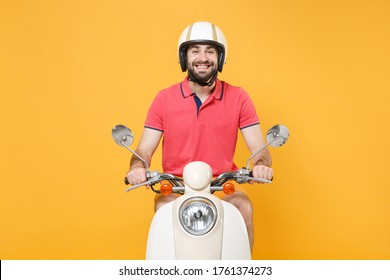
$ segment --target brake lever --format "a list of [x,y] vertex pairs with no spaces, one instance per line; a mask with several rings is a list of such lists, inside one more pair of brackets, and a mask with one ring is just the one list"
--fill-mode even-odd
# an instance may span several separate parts
[[258,182],[263,183],[267,183],[271,184],[272,183],[272,179],[270,180],[268,180],[260,178],[248,177],[247,180],[250,181]]
[[130,187],[125,190],[127,192],[131,190],[133,190],[139,187],[143,186],[152,185],[158,182],[160,180],[156,179],[152,179],[147,181],[146,181],[142,183],[134,185]]

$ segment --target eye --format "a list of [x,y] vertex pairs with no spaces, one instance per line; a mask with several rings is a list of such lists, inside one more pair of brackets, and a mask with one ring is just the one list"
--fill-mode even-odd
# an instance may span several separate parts
[[209,48],[211,49],[208,49],[207,53],[208,51],[208,54],[213,55],[217,53],[216,49],[213,48]]
[[190,52],[192,54],[198,54],[199,52],[199,50],[195,49],[191,49]]

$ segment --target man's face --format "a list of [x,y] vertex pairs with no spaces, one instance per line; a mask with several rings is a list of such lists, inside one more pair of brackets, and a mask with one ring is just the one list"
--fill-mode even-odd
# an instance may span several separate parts
[[194,44],[189,47],[187,51],[187,67],[189,72],[191,76],[202,82],[207,82],[216,74],[218,67],[218,51],[214,46],[205,44]]

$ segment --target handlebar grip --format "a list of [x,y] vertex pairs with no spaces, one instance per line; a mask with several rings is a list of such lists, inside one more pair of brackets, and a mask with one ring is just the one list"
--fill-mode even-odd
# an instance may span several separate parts
[[248,180],[251,181],[261,183],[270,183],[268,184],[272,183],[272,179],[270,180],[268,180],[260,178],[248,177]]
[[[253,177],[253,171],[250,171],[249,176],[252,177]],[[273,177],[268,181],[272,181],[271,182],[273,181]]]
[[130,185],[129,184],[127,177],[124,178],[124,182],[126,185]]

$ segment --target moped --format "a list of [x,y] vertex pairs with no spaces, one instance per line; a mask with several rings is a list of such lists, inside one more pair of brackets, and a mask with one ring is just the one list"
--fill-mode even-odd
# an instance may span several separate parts
[[[289,129],[283,125],[276,125],[269,129],[266,136],[266,144],[248,158],[246,166],[238,170],[226,172],[213,179],[211,167],[207,163],[198,161],[188,163],[184,168],[182,177],[178,177],[171,174],[150,170],[147,162],[129,147],[135,141],[132,131],[124,125],[116,125],[112,130],[112,137],[117,144],[126,148],[145,164],[147,181],[127,188],[126,192],[136,189],[142,186],[150,186],[154,192],[166,195],[173,193],[181,194],[177,199],[162,206],[155,214],[152,220],[148,236],[146,252],[146,259],[159,260],[177,259],[188,260],[205,259],[203,260],[220,259],[251,260],[251,251],[246,227],[243,219],[237,208],[231,204],[220,199],[212,193],[216,191],[221,191],[230,196],[235,190],[234,185],[229,181],[234,181],[241,185],[249,182],[266,183],[271,183],[271,181],[253,177],[250,167],[250,162],[252,158],[268,146],[279,147],[286,143],[289,136]],[[160,185],[159,189],[154,188],[156,184]],[[124,182],[128,184],[126,177]]]

